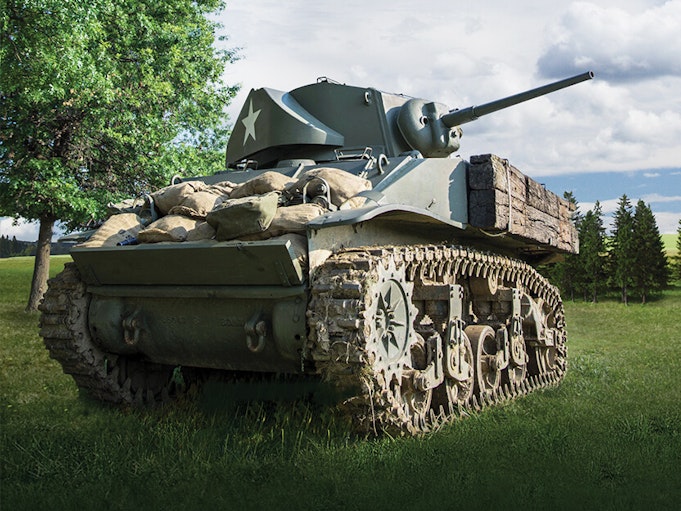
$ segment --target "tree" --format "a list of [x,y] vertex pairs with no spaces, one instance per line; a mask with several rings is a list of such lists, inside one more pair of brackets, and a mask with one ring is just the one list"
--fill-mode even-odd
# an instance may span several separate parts
[[1,235],[0,238],[0,258],[4,258],[9,257],[10,253],[10,249],[9,238],[4,236],[5,235]]
[[212,173],[215,169],[215,146],[225,146],[224,109],[237,90],[219,83],[226,64],[234,58],[234,53],[214,48],[217,24],[206,17],[224,6],[220,0],[0,0],[0,215],[40,221],[40,228],[31,293],[27,309],[35,309],[44,291],[49,268],[50,241],[55,221],[62,220],[71,228],[103,213],[105,203],[164,185],[174,173]]
[[677,234],[676,248],[677,252],[674,258],[674,279],[681,281],[681,218],[678,223]]
[[[583,270],[579,260],[579,254],[566,254],[560,262],[548,264],[538,268],[546,277],[559,287],[564,297],[574,300],[575,294],[579,292],[578,284],[584,280],[581,270]],[[578,230],[583,216],[578,211],[578,203],[572,192],[564,192],[563,196],[567,201],[575,206],[571,219],[572,222]]]
[[639,199],[634,212],[632,241],[634,250],[633,273],[634,288],[641,297],[641,302],[645,304],[650,293],[662,289],[667,286],[670,274],[663,244],[656,221],[651,209],[643,201]]
[[610,268],[610,277],[612,281],[619,289],[621,293],[621,300],[626,306],[628,303],[628,291],[633,282],[633,268],[635,255],[633,244],[633,220],[632,207],[628,198],[625,193],[620,199],[618,203],[618,208],[614,215],[613,232],[609,254]]
[[588,211],[580,223],[579,235],[580,241],[580,247],[579,262],[582,268],[584,279],[582,287],[585,300],[591,299],[594,303],[598,301],[598,295],[604,285],[605,280],[604,259],[603,255],[605,252],[605,231],[602,220],[602,213],[600,204],[597,200],[593,210]]
[[[575,294],[579,291],[578,285],[585,280],[583,268],[579,260],[579,254],[567,254],[563,264],[560,288],[574,301]],[[569,203],[574,204],[575,208],[571,220],[579,232],[580,227],[583,217],[578,209],[578,202],[572,192],[566,192],[562,195]]]

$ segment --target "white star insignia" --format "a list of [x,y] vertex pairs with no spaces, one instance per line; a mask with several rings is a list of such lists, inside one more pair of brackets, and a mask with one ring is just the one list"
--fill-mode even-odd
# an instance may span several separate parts
[[245,145],[249,137],[252,137],[254,141],[256,140],[255,123],[261,111],[261,109],[254,112],[253,109],[252,98],[249,105],[249,111],[248,115],[241,121],[245,127],[245,132],[243,145]]

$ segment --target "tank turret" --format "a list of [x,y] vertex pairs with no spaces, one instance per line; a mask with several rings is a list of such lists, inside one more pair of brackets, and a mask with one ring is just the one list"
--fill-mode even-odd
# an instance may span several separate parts
[[459,149],[462,132],[460,125],[497,111],[593,78],[591,71],[481,105],[453,110],[441,103],[384,92],[375,89],[344,85],[322,78],[316,83],[285,92],[264,88],[251,91],[235,124],[227,149],[227,166],[232,167],[249,162],[259,168],[273,166],[283,160],[312,160],[317,162],[332,161],[362,154],[369,147],[374,154],[382,154],[389,158],[415,151],[426,157],[446,157]]

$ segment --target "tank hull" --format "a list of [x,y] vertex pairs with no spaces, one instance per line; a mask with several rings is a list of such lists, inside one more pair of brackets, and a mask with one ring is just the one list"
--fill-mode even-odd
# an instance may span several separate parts
[[[303,251],[286,236],[258,241],[210,241],[73,248],[74,263],[51,284],[44,302],[41,334],[50,352],[84,390],[104,400],[122,403],[156,403],[181,393],[210,374],[279,374],[313,376],[343,391],[339,408],[362,432],[420,433],[466,413],[561,381],[566,369],[566,334],[559,293],[527,263],[561,252],[552,239],[542,242],[512,233],[511,221],[503,232],[490,232],[470,224],[471,165],[459,158],[426,160],[406,156],[375,168],[356,160],[336,163],[337,170],[366,176],[372,190],[352,198],[360,202],[351,209],[331,209],[304,224]],[[499,175],[496,161],[491,161],[493,182]],[[508,200],[521,196],[509,187]],[[292,178],[302,170],[285,169]]]
[[[203,370],[313,375],[341,390],[340,410],[363,432],[420,433],[475,410],[560,382],[567,368],[566,333],[562,303],[556,289],[527,264],[516,259],[459,245],[421,242],[409,229],[369,222],[355,227],[357,246],[345,246],[352,226],[336,226],[310,233],[310,267],[302,284],[294,286],[182,285],[140,284],[89,283],[75,263],[53,281],[42,306],[42,335],[52,356],[74,377],[81,388],[103,400],[127,403],[156,403],[184,390],[189,382],[202,380]],[[362,247],[364,229],[370,238],[380,232],[389,244]],[[182,254],[191,255],[191,249],[182,248]],[[173,251],[167,245],[156,250]]]

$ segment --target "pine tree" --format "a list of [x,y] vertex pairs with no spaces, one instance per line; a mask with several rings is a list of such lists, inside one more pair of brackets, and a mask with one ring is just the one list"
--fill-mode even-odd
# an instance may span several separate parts
[[634,254],[633,272],[634,288],[641,297],[641,302],[646,303],[647,299],[652,292],[663,289],[669,282],[670,272],[662,241],[656,221],[651,209],[640,199],[635,208],[632,239]]
[[579,261],[581,268],[580,272],[583,276],[583,281],[578,283],[583,291],[585,300],[589,299],[594,303],[598,301],[598,295],[604,286],[605,280],[605,261],[603,255],[605,251],[605,231],[602,220],[602,210],[599,202],[597,201],[593,210],[588,210],[580,224],[579,232],[580,242],[580,248]]
[[681,281],[681,218],[678,223],[677,234],[677,238],[676,245],[677,253],[674,258],[674,271],[673,275],[675,279]]
[[9,248],[10,250],[9,242],[9,238],[4,235],[0,235],[0,258],[4,258],[9,257]]
[[[563,262],[559,263],[554,273],[556,281],[564,296],[574,300],[576,292],[579,292],[578,284],[584,281],[583,268],[579,259],[579,254],[567,254]],[[571,219],[573,223],[579,232],[580,227],[583,217],[579,212],[577,208],[578,203],[572,192],[564,192],[563,197],[569,202],[575,205],[575,210]]]
[[617,210],[614,216],[614,225],[611,248],[609,252],[609,275],[612,282],[620,290],[622,302],[626,305],[628,304],[628,292],[633,282],[633,267],[634,261],[633,238],[633,221],[632,206],[628,198],[625,193],[620,199]]

